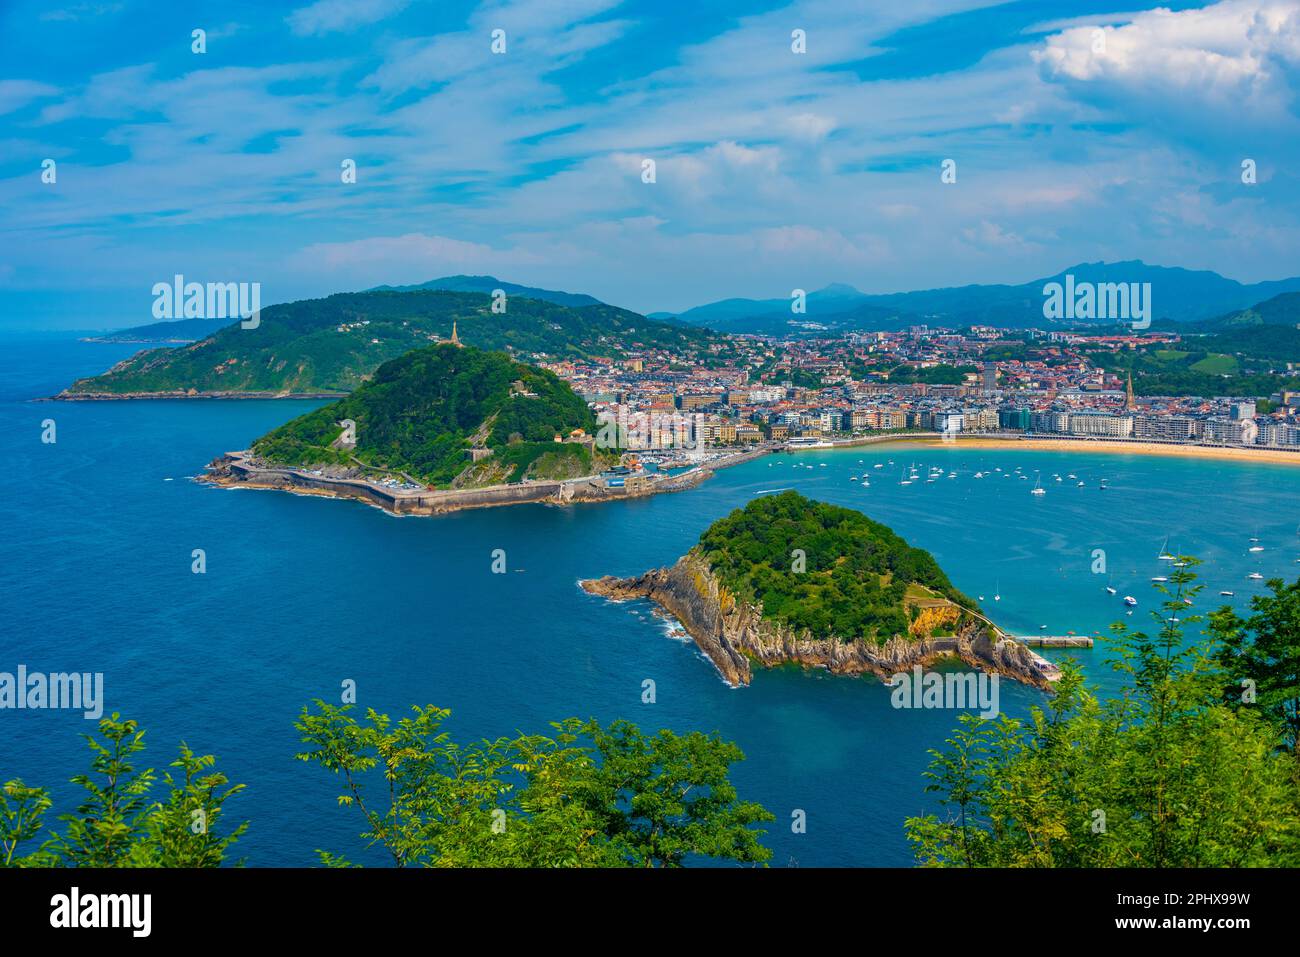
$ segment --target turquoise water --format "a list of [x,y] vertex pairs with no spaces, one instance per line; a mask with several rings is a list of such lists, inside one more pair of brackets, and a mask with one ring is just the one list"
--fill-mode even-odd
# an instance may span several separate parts
[[[709,663],[642,604],[612,604],[580,592],[580,577],[633,574],[675,560],[710,522],[759,494],[786,487],[864,511],[935,554],[954,582],[1015,633],[1093,633],[1125,614],[1106,582],[1151,608],[1148,577],[1169,571],[1155,559],[1162,545],[1204,558],[1208,594],[1235,589],[1239,605],[1259,590],[1246,573],[1293,576],[1299,568],[1294,469],[1279,465],[898,445],[770,457],[721,472],[695,491],[618,504],[492,509],[431,519],[395,518],[360,504],[248,490],[214,489],[188,481],[206,462],[318,403],[301,402],[37,403],[76,375],[99,371],[136,348],[47,340],[0,340],[0,449],[7,467],[0,481],[1,670],[103,671],[107,705],[147,727],[152,765],[164,766],[182,737],[198,751],[217,753],[222,769],[249,788],[232,806],[253,824],[239,847],[252,865],[306,865],[322,847],[360,859],[357,816],[335,806],[336,780],[296,760],[295,714],[314,696],[337,700],[342,680],[356,680],[360,704],[396,715],[415,702],[453,708],[449,730],[461,739],[536,731],[565,716],[627,717],[647,727],[718,730],[748,754],[734,774],[742,792],[777,813],[768,839],[777,865],[897,865],[911,863],[901,821],[936,807],[920,773],[957,721],[951,711],[896,711],[879,683],[788,669],[759,673],[748,689],[728,689]],[[86,766],[85,720],[71,712],[1,711],[0,778],[53,786],[63,809],[75,795],[63,780]],[[955,470],[959,477],[899,486],[899,468],[912,462]],[[1042,693],[1003,682],[1002,710],[1021,715]],[[1078,653],[1092,675],[1111,685],[1101,648]],[[972,476],[997,467],[1027,469],[1030,479]],[[490,574],[495,548],[506,549],[510,574]],[[1106,550],[1109,576],[1090,573],[1095,548]],[[57,444],[39,442],[44,418],[57,421]],[[194,548],[207,551],[207,574],[189,571]],[[807,834],[790,833],[793,810],[807,812]],[[1051,482],[1051,473],[1077,473],[1087,487]],[[657,682],[657,703],[641,704],[645,678]],[[1029,495],[1037,470],[1043,470],[1048,495]],[[1248,554],[1249,537],[1258,535],[1267,550]],[[849,481],[866,472],[872,487]]]

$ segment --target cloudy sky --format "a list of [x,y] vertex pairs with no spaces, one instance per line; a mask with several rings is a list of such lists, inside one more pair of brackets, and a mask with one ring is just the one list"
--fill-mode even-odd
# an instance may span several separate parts
[[[676,310],[727,296],[769,297],[843,281],[872,292],[1033,279],[1079,261],[1128,259],[1214,270],[1245,282],[1300,274],[1299,156],[1300,0],[1228,0],[1137,9],[1131,3],[965,0],[749,2],[662,0],[323,0],[294,2],[0,1],[0,324],[90,328],[150,321],[151,286],[180,272],[193,281],[260,281],[264,303],[466,272],[581,292],[641,311]],[[206,52],[192,52],[192,30],[206,30]],[[1255,160],[1257,183],[1242,183],[1244,159]],[[956,183],[941,182],[943,161],[955,162]],[[42,182],[44,160],[55,160],[56,183]],[[356,183],[341,181],[346,159],[356,161]],[[655,183],[643,182],[643,160],[655,160]],[[794,30],[806,35],[806,53],[791,50]],[[504,31],[505,53],[492,52],[493,31]]]

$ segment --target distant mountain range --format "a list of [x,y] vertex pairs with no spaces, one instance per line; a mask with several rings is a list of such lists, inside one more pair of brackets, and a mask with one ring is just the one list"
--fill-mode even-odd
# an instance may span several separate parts
[[534,299],[574,308],[606,304],[589,295],[549,290],[506,282],[491,276],[475,276],[457,275],[432,280],[417,285],[395,286],[383,285],[369,291],[390,291],[405,292],[429,290],[480,293],[490,295],[497,289],[503,290],[508,297],[518,297]]
[[[807,294],[805,314],[791,313],[791,299],[726,299],[674,313],[653,311],[646,316],[661,331],[677,326],[719,332],[781,336],[892,330],[922,324],[945,326],[990,325],[1010,328],[1077,327],[1087,320],[1051,320],[1044,318],[1044,286],[1073,277],[1075,283],[1151,283],[1153,328],[1212,333],[1234,325],[1296,325],[1300,320],[1300,277],[1245,285],[1212,272],[1148,265],[1140,261],[1078,264],[1051,276],[1018,285],[973,285],[887,294],[865,294],[850,285],[837,283]],[[638,314],[612,307],[589,295],[520,285],[489,276],[454,275],[406,286],[380,286],[357,295],[380,293],[448,292],[490,296],[495,289],[504,290],[509,300],[527,299],[580,311],[595,307],[616,312],[623,320],[634,321]],[[178,343],[199,342],[233,324],[230,319],[186,319],[127,328],[95,337],[90,341]],[[1099,326],[1114,324],[1109,320],[1095,320]]]
[[659,320],[676,319],[689,325],[706,326],[720,332],[774,335],[813,334],[828,330],[834,332],[888,330],[921,324],[953,326],[990,325],[1010,328],[1079,326],[1082,320],[1049,320],[1044,317],[1044,285],[1065,282],[1068,274],[1078,283],[1151,283],[1152,319],[1184,323],[1211,319],[1244,310],[1285,293],[1300,292],[1300,277],[1245,285],[1212,272],[1149,265],[1137,260],[1112,263],[1082,263],[1051,276],[1018,285],[973,285],[888,294],[865,294],[846,284],[834,284],[808,294],[805,314],[792,314],[790,298],[761,300],[727,299],[686,310],[680,314],[650,313]]
[[86,337],[85,341],[125,343],[187,343],[201,340],[240,320],[225,318],[214,319],[192,318],[186,319],[165,321],[108,332],[98,336]]

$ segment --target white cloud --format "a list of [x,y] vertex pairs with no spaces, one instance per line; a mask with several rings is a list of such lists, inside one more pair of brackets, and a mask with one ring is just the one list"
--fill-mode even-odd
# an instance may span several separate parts
[[13,112],[39,99],[55,96],[59,92],[57,88],[43,83],[24,80],[0,80],[0,115]]
[[348,30],[384,19],[406,8],[412,0],[318,0],[311,4],[294,11],[286,18],[292,32],[299,35],[310,36]]
[[1178,11],[1161,8],[1131,15],[1130,21],[1117,26],[1075,25],[1052,37],[1032,55],[1044,80],[1061,84],[1080,99],[1161,128],[1177,130],[1194,136],[1198,128],[1220,138],[1226,130],[1265,129],[1294,136],[1297,131],[1294,91],[1300,68],[1300,6],[1292,0],[1226,0],[1208,7]]

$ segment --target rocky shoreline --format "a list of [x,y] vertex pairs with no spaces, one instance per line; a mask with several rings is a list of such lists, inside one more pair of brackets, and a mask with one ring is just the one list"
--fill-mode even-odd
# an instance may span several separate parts
[[955,637],[912,640],[897,636],[878,647],[863,642],[813,638],[762,618],[762,608],[738,602],[719,581],[705,560],[690,552],[671,567],[655,569],[637,577],[622,579],[610,576],[580,582],[586,592],[617,601],[649,598],[678,620],[731,686],[750,684],[753,664],[769,667],[787,663],[824,668],[836,675],[872,674],[885,678],[916,665],[926,666],[944,658],[955,657],[973,667],[1046,690],[1051,688],[1054,667],[1020,643],[991,633],[991,627],[980,623],[966,624]]

